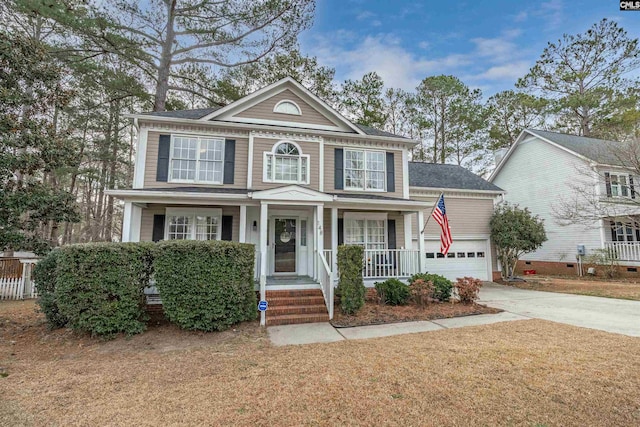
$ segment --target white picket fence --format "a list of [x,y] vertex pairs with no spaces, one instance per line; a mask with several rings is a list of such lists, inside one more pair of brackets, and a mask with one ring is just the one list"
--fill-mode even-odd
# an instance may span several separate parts
[[19,259],[21,270],[17,272],[20,274],[8,274],[0,276],[0,300],[22,300],[26,298],[37,298],[37,287],[35,283],[32,279],[33,266],[37,263],[38,259]]

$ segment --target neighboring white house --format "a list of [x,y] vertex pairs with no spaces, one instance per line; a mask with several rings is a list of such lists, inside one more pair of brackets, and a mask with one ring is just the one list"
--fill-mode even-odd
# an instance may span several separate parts
[[[224,107],[136,114],[131,116],[138,130],[134,180],[131,189],[110,190],[109,194],[124,200],[123,241],[152,241],[176,239],[225,240],[254,244],[256,249],[256,277],[262,298],[270,298],[267,292],[317,289],[326,302],[314,316],[298,314],[292,306],[282,321],[317,321],[333,314],[333,287],[336,283],[336,250],[340,244],[362,245],[365,250],[363,274],[367,286],[390,277],[405,278],[419,271],[441,272],[452,278],[472,275],[486,280],[491,278],[492,270],[488,225],[494,201],[502,190],[458,166],[409,163],[409,152],[419,141],[353,123],[290,77],[285,78]],[[425,223],[441,190],[445,193],[454,242],[449,257],[439,255],[439,230],[433,222],[422,232]],[[276,309],[269,312],[273,321]]]
[[[577,271],[577,245],[585,245],[587,256],[596,249],[611,248],[617,255],[620,263],[629,274],[635,275],[640,264],[640,205],[636,201],[636,191],[633,184],[638,182],[631,169],[623,167],[624,145],[620,143],[553,132],[527,129],[523,131],[488,180],[506,191],[505,201],[527,208],[544,219],[548,241],[538,250],[523,257],[519,268],[534,270],[538,273],[571,274]],[[566,222],[566,203],[576,203],[576,220]]]

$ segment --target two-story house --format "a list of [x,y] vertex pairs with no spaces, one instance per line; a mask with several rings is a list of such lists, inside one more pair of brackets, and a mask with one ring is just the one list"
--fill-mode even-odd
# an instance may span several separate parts
[[627,145],[621,143],[546,131],[526,129],[522,132],[488,180],[506,190],[505,200],[527,208],[544,219],[548,241],[538,250],[524,256],[519,265],[519,269],[531,269],[544,274],[573,274],[578,272],[577,245],[585,245],[587,258],[596,249],[609,249],[618,259],[623,273],[635,276],[640,265],[640,204],[636,202],[637,193],[634,184],[634,170],[628,167],[632,159]]
[[[255,244],[256,251],[256,277],[262,299],[268,298],[267,291],[320,289],[325,301],[324,316],[333,314],[333,289],[336,282],[336,251],[339,244],[358,244],[365,248],[363,274],[368,285],[388,277],[406,277],[416,272],[430,270],[429,264],[437,262],[441,272],[450,264],[459,277],[466,263],[485,280],[493,274],[487,226],[494,199],[501,190],[460,167],[414,164],[409,161],[409,151],[418,141],[352,123],[291,78],[286,78],[224,107],[192,110],[136,114],[132,116],[138,131],[134,181],[131,189],[113,190],[109,193],[124,200],[123,241],[156,241],[168,239],[221,239]],[[453,257],[439,257],[439,229],[431,222],[423,232],[423,225],[442,189],[447,193],[454,239],[459,226],[459,238]],[[306,316],[304,320],[311,321],[320,317]]]

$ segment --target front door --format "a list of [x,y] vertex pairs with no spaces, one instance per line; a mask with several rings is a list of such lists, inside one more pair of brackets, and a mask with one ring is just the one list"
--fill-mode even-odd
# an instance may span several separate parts
[[296,239],[296,224],[297,220],[294,218],[274,218],[274,273],[296,273],[296,248],[297,244]]

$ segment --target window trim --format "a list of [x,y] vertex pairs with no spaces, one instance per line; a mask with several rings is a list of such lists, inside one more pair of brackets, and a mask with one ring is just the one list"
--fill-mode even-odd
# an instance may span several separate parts
[[[343,155],[343,189],[346,191],[373,192],[387,192],[387,176],[386,153],[385,151],[377,150],[360,149],[344,148]],[[364,172],[363,187],[353,187],[347,186],[347,152],[363,152]],[[381,153],[383,156],[383,167],[382,171],[383,177],[383,189],[370,189],[366,188],[367,178],[367,152],[372,153]]]
[[[297,103],[292,100],[287,99],[283,99],[275,104],[273,111],[274,113],[279,114],[291,115],[300,116],[302,115],[302,111],[300,107]],[[289,103],[293,105],[297,108],[298,112],[296,113],[290,113],[281,111],[277,111],[279,106],[285,103]]]
[[193,220],[193,224],[190,238],[185,240],[196,240],[197,227],[196,222],[196,217],[202,215],[204,216],[217,217],[219,226],[216,240],[221,240],[222,228],[222,208],[173,208],[169,207],[165,209],[165,221],[164,240],[169,240],[169,232],[170,218],[173,216],[183,216],[188,217]]
[[[225,137],[213,136],[180,134],[172,134],[171,137],[169,159],[168,178],[167,182],[172,183],[185,183],[223,185],[224,180],[224,171],[225,157],[226,141]],[[174,142],[176,137],[181,138],[193,138],[197,139],[196,154],[196,166],[193,180],[185,179],[173,179],[173,170],[172,163],[174,159],[173,155],[174,151]],[[209,181],[199,180],[200,162],[200,153],[201,141],[206,139],[207,140],[213,140],[220,141],[222,144],[221,165],[222,163],[222,175],[220,181]]]
[[[263,152],[263,182],[268,183],[275,183],[296,184],[309,185],[311,172],[310,163],[310,155],[304,154],[299,144],[290,140],[280,140],[273,145],[271,151]],[[298,157],[298,180],[280,180],[275,178],[275,160],[276,156],[293,158]],[[297,148],[299,154],[297,156],[293,155],[276,154],[277,147],[284,143],[289,143],[293,145]],[[272,167],[272,175],[270,178],[267,173],[267,164],[269,156],[273,156],[274,161]],[[302,181],[302,158],[306,159],[306,179]]]
[[[345,244],[355,244],[353,243],[347,243],[347,231],[349,228],[346,222],[353,220],[382,220],[384,224],[384,248],[380,249],[374,249],[382,251],[388,250],[389,241],[388,240],[388,217],[387,213],[358,212],[345,212],[343,217],[344,223],[344,236]],[[368,236],[368,228],[365,221],[364,238],[365,238],[364,245],[364,249],[366,250],[369,243],[367,238]]]

